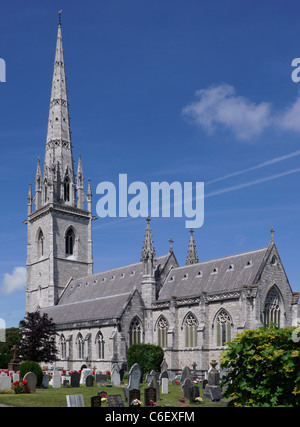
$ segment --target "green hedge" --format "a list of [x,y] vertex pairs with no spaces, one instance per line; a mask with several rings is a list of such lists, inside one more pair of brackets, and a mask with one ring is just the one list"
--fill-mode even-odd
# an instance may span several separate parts
[[11,354],[0,354],[0,369],[6,369],[8,368],[8,364],[13,357],[13,356],[12,352]]
[[38,363],[33,361],[26,361],[20,364],[20,376],[22,380],[26,374],[26,373],[31,372],[35,373],[35,374],[37,377],[37,386],[40,386],[42,382],[43,378],[43,373],[42,369]]
[[233,399],[232,403],[236,406],[300,406],[300,344],[298,340],[296,328],[282,328],[270,327],[244,331],[228,344],[228,348],[224,352],[221,361],[221,367],[228,369],[228,374],[222,378],[222,385],[225,389],[225,396]]
[[129,347],[128,354],[128,368],[129,370],[134,363],[138,363],[141,367],[144,373],[148,373],[153,370],[160,372],[160,366],[162,362],[164,357],[164,353],[163,349],[159,346],[154,345],[150,344],[136,344]]

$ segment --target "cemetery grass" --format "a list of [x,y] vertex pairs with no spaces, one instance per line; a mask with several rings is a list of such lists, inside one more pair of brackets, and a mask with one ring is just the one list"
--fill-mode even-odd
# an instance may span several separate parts
[[[123,401],[124,399],[122,389],[128,385],[117,387],[108,387],[104,385],[99,387],[98,386],[90,387],[80,386],[80,388],[66,388],[54,389],[50,387],[47,389],[37,389],[37,393],[25,394],[0,394],[0,404],[3,404],[16,407],[67,407],[66,395],[81,394],[83,395],[85,407],[91,407],[91,397],[96,396],[99,391],[105,391],[108,395],[121,394]],[[213,403],[208,399],[203,399],[204,403],[198,404],[192,404],[184,405],[179,402],[178,398],[183,396],[180,385],[169,384],[169,393],[160,395],[161,399],[157,402],[159,406],[171,405],[183,408],[187,406],[192,407],[209,407],[224,406],[224,402],[220,401],[220,402]],[[144,382],[141,386],[141,401],[144,402],[144,389],[148,386]],[[203,397],[203,391],[201,387],[199,387],[201,397]],[[124,401],[124,407],[128,406]]]

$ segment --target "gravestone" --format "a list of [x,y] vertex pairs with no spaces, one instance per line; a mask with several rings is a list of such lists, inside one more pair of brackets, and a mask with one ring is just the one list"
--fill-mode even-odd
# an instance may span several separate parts
[[100,396],[94,396],[92,397],[91,398],[91,407],[101,407],[101,401],[102,397]]
[[121,395],[108,395],[107,398],[109,407],[124,407],[124,403],[122,399]]
[[162,394],[168,394],[168,382],[169,384],[168,378],[163,378],[161,379],[162,385]]
[[180,384],[181,383],[183,384],[185,379],[187,378],[191,380],[191,372],[189,367],[187,366],[183,368],[180,380]]
[[88,375],[86,378],[86,387],[93,387],[93,385],[94,379],[92,375]]
[[152,387],[149,387],[144,389],[144,402],[145,406],[151,406],[150,403],[150,401],[157,402],[157,395],[156,388]]
[[142,374],[140,366],[136,363],[130,368],[129,375],[128,381],[129,379],[128,385],[128,389],[138,389],[140,388],[141,374]]
[[20,374],[18,373],[13,373],[12,381],[14,382],[19,381],[20,381]]
[[158,382],[159,382],[159,379],[160,373],[155,371],[156,370],[152,370],[150,373],[150,375],[155,377]]
[[11,387],[11,378],[12,377],[8,376],[1,375],[0,378],[0,390],[6,389],[10,389]]
[[113,386],[119,386],[121,382],[120,373],[120,369],[118,364],[114,364],[112,368],[111,375],[111,382]]
[[169,374],[169,382],[171,382],[175,381],[175,377],[176,377],[175,373],[172,371],[171,371],[167,374]]
[[43,377],[41,387],[44,388],[48,388],[49,386],[49,376],[48,374],[44,374]]
[[52,379],[52,387],[55,388],[61,388],[61,374],[60,376],[59,372],[55,371],[53,376]]
[[96,374],[95,379],[95,383],[96,381],[97,386],[99,386],[105,383],[107,380],[106,374]]
[[217,363],[215,360],[211,360],[211,367],[208,372],[208,383],[206,384],[204,392],[203,397],[208,398],[209,398],[213,401],[218,401],[222,398],[222,394],[221,390],[219,386],[219,380],[220,378],[218,370],[216,368]]
[[121,368],[119,372],[120,376],[120,380],[123,381],[124,376],[124,372],[125,372],[123,368]]
[[71,387],[75,388],[76,387],[80,387],[80,374],[76,371],[71,374]]
[[27,381],[27,387],[29,392],[31,392],[35,393],[36,390],[37,378],[34,372],[29,372],[24,376],[23,380]]
[[87,368],[84,368],[81,372],[80,384],[85,385],[86,383],[86,379],[88,375],[92,375],[92,370]]
[[160,366],[161,370],[161,372],[166,371],[167,371],[168,365],[165,359],[164,358]]
[[192,382],[189,378],[185,378],[185,379],[182,386],[180,387],[182,388],[183,396],[190,400],[191,397],[191,388],[193,387],[193,383]]
[[190,390],[190,403],[195,403],[195,399],[198,397],[200,397],[200,392],[199,387],[198,387],[194,385],[193,385]]
[[197,377],[197,373],[196,369],[197,365],[195,361],[192,366],[193,366],[192,377],[192,378],[194,381]]
[[159,381],[161,385],[162,383],[162,379],[165,378],[169,380],[169,376],[167,371],[166,370],[164,371],[160,374]]
[[128,402],[128,389],[126,388],[122,388],[123,394],[126,402]]
[[14,345],[11,350],[13,351],[13,359],[11,359],[9,364],[8,365],[8,370],[11,371],[19,371],[20,363],[17,357],[18,346]]
[[67,402],[67,406],[70,407],[84,407],[84,402],[83,395],[68,395],[66,396]]
[[153,375],[149,384],[148,383],[148,387],[152,387],[156,389],[156,392],[157,400],[160,400],[160,394],[159,383],[156,378],[157,377]]
[[131,406],[132,401],[136,399],[140,400],[140,389],[129,389],[128,392],[128,405]]
[[204,390],[207,384],[208,384],[208,380],[206,379],[205,378],[202,382],[202,389]]

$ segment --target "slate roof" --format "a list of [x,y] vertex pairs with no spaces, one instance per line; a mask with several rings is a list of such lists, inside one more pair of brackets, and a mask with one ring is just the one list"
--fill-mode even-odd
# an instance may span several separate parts
[[[54,322],[58,324],[83,321],[107,319],[115,319],[120,317],[123,311],[135,289],[141,292],[141,286],[143,270],[143,262],[137,263],[98,273],[82,278],[71,281],[63,292],[57,305],[52,307],[48,307],[41,310],[42,313],[47,312],[49,316]],[[170,254],[164,256],[155,258],[154,265],[164,265]]]
[[239,254],[211,260],[177,268],[172,269],[169,273],[159,295],[158,301],[165,300],[170,300],[173,295],[178,298],[199,295],[202,291],[214,293],[241,288],[245,284],[250,285],[254,283],[255,278],[267,252],[268,248],[261,249]]

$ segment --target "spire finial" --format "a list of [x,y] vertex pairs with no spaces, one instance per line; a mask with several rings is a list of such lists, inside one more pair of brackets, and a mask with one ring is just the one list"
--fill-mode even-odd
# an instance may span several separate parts
[[59,21],[59,25],[61,25],[61,16],[62,10],[60,10],[59,12],[58,10]]
[[170,242],[170,247],[169,252],[172,252],[173,248],[173,245],[174,241],[171,237],[168,241]]
[[151,233],[150,224],[151,219],[149,215],[148,215],[147,219],[146,217],[147,224],[144,242],[143,248],[142,250],[141,261],[146,260],[149,258],[151,258],[153,260],[155,256],[155,250],[153,245],[153,241]]
[[271,240],[273,243],[274,239],[274,233],[275,231],[272,226],[270,230],[271,234]]
[[193,235],[194,231],[192,228],[189,230],[190,234],[190,239],[189,244],[188,253],[186,261],[186,265],[189,265],[194,264],[199,262],[198,256],[197,255],[195,241]]

